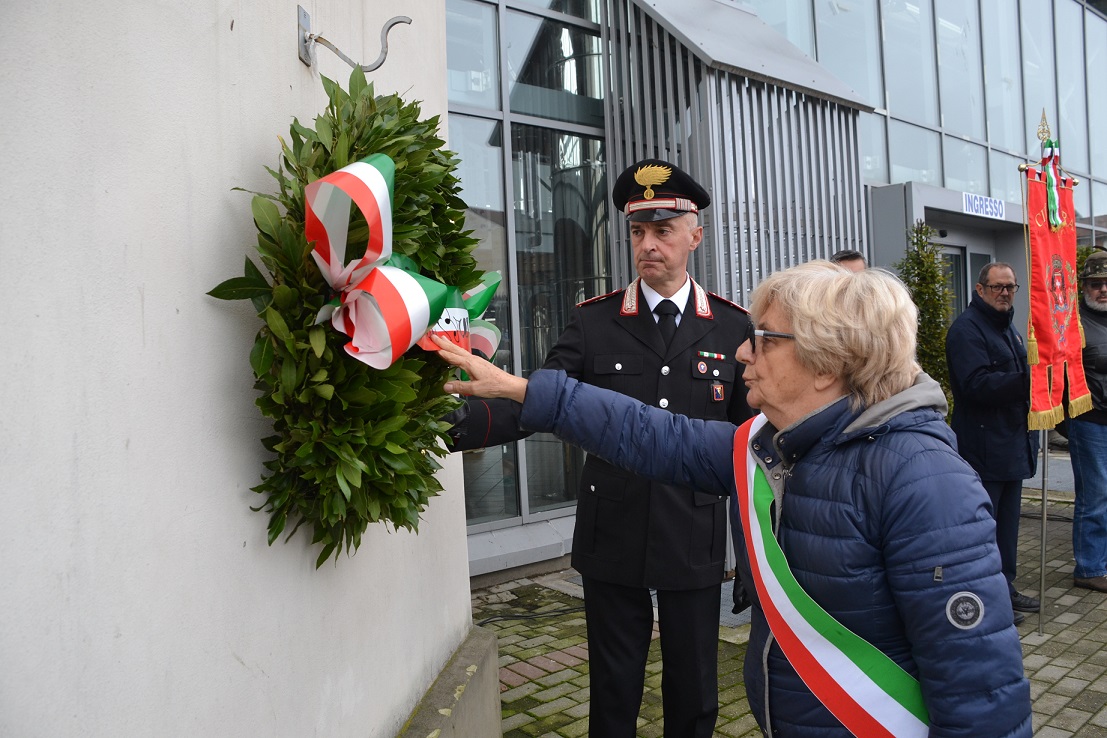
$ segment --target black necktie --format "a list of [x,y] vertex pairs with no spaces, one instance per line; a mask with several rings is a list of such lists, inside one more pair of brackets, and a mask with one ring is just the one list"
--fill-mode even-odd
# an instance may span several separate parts
[[668,347],[677,329],[676,317],[680,312],[675,303],[668,299],[664,299],[654,308],[654,312],[658,317],[658,326],[666,346]]

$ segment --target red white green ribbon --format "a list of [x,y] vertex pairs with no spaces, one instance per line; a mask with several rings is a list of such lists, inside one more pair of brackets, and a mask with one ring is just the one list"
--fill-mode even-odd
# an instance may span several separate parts
[[478,351],[489,360],[493,359],[501,339],[501,332],[496,325],[481,319],[470,320],[470,340],[471,350]]
[[796,580],[773,533],[770,508],[774,500],[772,489],[749,449],[749,440],[768,422],[761,414],[742,425],[736,432],[733,458],[738,498],[744,537],[758,599],[772,632],[788,660],[810,690],[852,734],[866,738],[924,738],[928,733],[928,716],[918,682],[880,650],[844,627],[805,593]]
[[417,345],[429,351],[437,351],[437,346],[430,340],[429,335],[438,335],[446,338],[467,351],[477,349],[490,360],[499,346],[501,331],[490,322],[481,320],[501,282],[501,274],[497,271],[484,273],[480,283],[463,294],[457,288],[451,288],[447,297],[446,306],[438,320],[431,328],[428,334]]
[[1060,153],[1058,142],[1048,139],[1043,142],[1043,151],[1041,163],[1045,177],[1047,200],[1047,210],[1051,228],[1055,230],[1063,225],[1059,210],[1059,176],[1058,169]]
[[[317,180],[306,187],[305,235],[309,243],[314,242],[312,255],[328,284],[338,295],[337,302],[324,307],[319,316],[319,322],[330,317],[333,326],[351,338],[344,348],[353,357],[377,369],[387,368],[414,344],[438,318],[445,306],[447,287],[421,275],[414,269],[402,269],[384,265],[392,258],[392,200],[395,166],[390,157],[375,154]],[[364,216],[369,232],[364,256],[345,264],[345,257],[352,202]]]

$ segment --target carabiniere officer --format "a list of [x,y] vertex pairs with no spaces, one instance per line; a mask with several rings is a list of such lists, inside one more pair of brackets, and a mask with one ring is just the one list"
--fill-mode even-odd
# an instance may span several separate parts
[[[651,590],[655,590],[663,665],[662,686],[666,738],[711,738],[718,713],[717,656],[727,517],[725,498],[691,489],[650,482],[590,456],[581,473],[571,564],[583,576],[590,668],[589,735],[595,738],[634,738],[654,620]],[[544,365],[591,384],[621,392],[649,404],[696,418],[729,420],[738,425],[750,416],[735,351],[750,323],[745,309],[705,290],[687,275],[688,258],[703,240],[699,212],[710,204],[710,194],[691,177],[672,163],[650,158],[632,165],[616,179],[612,192],[613,205],[626,215],[637,276],[626,288],[578,304]],[[501,444],[528,436],[518,425],[519,406],[508,401],[468,399],[468,416],[451,431],[455,451]],[[735,607],[744,607],[744,592],[736,582]]]

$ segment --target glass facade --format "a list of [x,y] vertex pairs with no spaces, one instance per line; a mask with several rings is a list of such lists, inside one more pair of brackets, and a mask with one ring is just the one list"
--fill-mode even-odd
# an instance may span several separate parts
[[[1104,174],[1107,170],[1107,76],[1104,72],[1107,68],[1107,20],[1089,12],[1085,14],[1086,68],[1087,94],[1091,170],[1106,178]],[[1100,212],[1107,212],[1106,202]]]
[[984,55],[988,141],[993,145],[1010,152],[1022,151],[1025,125],[1020,114],[1023,99],[1020,66],[1018,13],[1011,12],[1010,0],[981,0],[981,17],[989,19],[988,33],[981,35]]
[[[601,40],[599,31],[600,3],[595,0],[447,0],[447,51],[450,141],[461,161],[459,174],[467,207],[466,225],[481,242],[474,253],[482,269],[500,271],[505,277],[486,317],[500,327],[503,337],[493,362],[524,377],[539,366],[565,326],[572,305],[611,289],[608,248]],[[467,518],[470,526],[494,528],[570,512],[575,493],[574,480],[584,455],[551,437],[537,435],[520,442],[463,454]]]
[[985,110],[983,80],[983,61],[979,21],[979,3],[975,0],[936,0],[935,7],[941,113],[941,124],[944,129],[957,131],[976,140],[985,141]]
[[935,127],[938,121],[937,86],[931,3],[927,0],[916,0],[912,3],[901,0],[882,0],[883,22],[883,45],[886,70],[885,82],[889,116]]
[[1044,111],[1052,137],[1060,143],[1062,168],[1081,182],[1073,193],[1087,230],[1085,241],[1100,240],[1107,225],[1107,205],[1093,195],[1107,180],[1107,24],[1101,4],[1079,0],[893,0],[838,0],[828,3],[806,0],[788,0],[775,4],[752,2],[758,12],[790,39],[805,39],[804,31],[796,27],[813,7],[815,58],[877,109],[860,115],[862,173],[867,185],[917,182],[1022,203],[1023,178],[1016,167],[1040,159],[1039,126]]
[[830,3],[820,2],[814,3],[817,46],[815,59],[859,94],[868,104],[878,109],[885,109],[885,100],[880,48],[880,24],[876,0],[838,0]]

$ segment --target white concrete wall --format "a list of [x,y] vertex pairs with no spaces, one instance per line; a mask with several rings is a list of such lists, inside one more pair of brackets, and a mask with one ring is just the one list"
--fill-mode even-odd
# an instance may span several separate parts
[[[208,3],[62,1],[0,5],[0,129],[4,142],[0,215],[0,526],[0,736],[393,736],[468,630],[471,619],[460,462],[448,458],[442,481],[452,492],[432,501],[418,535],[371,527],[356,555],[316,571],[308,534],[266,546],[267,515],[250,511],[265,454],[259,443],[267,428],[256,408],[247,356],[258,322],[247,303],[218,302],[203,293],[238,273],[255,240],[249,196],[231,187],[271,191],[275,184],[262,167],[277,164],[278,142],[294,115],[308,122],[326,105],[318,73],[345,81],[351,70],[327,49],[318,48],[318,66],[310,70],[296,58],[296,0],[218,0]],[[384,20],[403,13],[415,21],[392,29],[389,60],[372,78],[380,91],[399,91],[446,118],[444,0],[302,0],[316,30],[355,59],[374,60]]]

